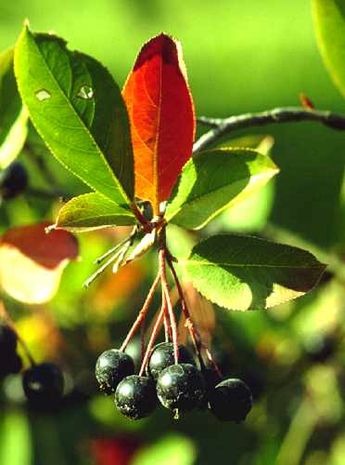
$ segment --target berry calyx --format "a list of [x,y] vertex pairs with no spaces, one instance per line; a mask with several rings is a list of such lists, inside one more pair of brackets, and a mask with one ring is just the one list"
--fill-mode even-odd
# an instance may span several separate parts
[[157,404],[157,397],[154,383],[151,378],[145,376],[131,375],[122,380],[117,387],[115,395],[115,404],[119,411],[125,416],[131,419],[137,420],[148,416],[153,412]]
[[204,395],[205,389],[203,377],[194,365],[185,363],[187,364],[178,364],[172,365],[164,369],[160,374],[157,381],[157,395],[162,405],[168,409],[180,411],[189,411],[196,407],[202,400]]
[[19,195],[25,191],[27,187],[28,183],[28,177],[27,172],[23,165],[18,162],[14,162],[5,169],[4,171],[0,173],[0,193],[2,198],[7,200],[15,197]]
[[[151,353],[147,367],[146,371],[148,375],[152,376],[156,381],[160,373],[166,368],[174,364],[174,348],[172,342],[162,342],[154,347]],[[194,365],[193,359],[191,355],[184,345],[179,345],[179,363],[186,363]]]
[[28,400],[32,405],[40,407],[55,405],[61,400],[63,393],[64,382],[61,370],[53,363],[44,363],[35,365],[25,371],[23,375],[23,389]]
[[226,421],[234,421],[238,423],[244,420],[251,409],[253,402],[252,395],[250,390],[246,383],[239,379],[235,378],[231,378],[222,381],[209,393],[209,407],[212,412],[219,420]]
[[115,349],[111,349],[102,353],[98,358],[96,363],[95,374],[97,380],[101,391],[108,395],[114,392],[121,380],[134,373],[134,369],[135,369],[133,360],[127,353]]

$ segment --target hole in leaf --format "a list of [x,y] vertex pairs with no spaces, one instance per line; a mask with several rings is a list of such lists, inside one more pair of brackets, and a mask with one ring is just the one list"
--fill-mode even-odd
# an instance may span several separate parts
[[35,94],[37,98],[39,101],[43,101],[48,99],[51,98],[51,93],[45,89],[39,89]]
[[83,99],[84,99],[88,100],[93,98],[94,94],[94,93],[93,89],[90,86],[84,85],[79,89],[77,96]]

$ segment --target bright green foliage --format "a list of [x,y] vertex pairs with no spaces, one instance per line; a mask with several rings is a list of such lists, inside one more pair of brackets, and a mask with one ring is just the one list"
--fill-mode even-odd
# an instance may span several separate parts
[[204,226],[224,209],[240,202],[256,189],[262,186],[273,176],[277,173],[278,169],[269,157],[260,154],[254,150],[248,149],[218,149],[198,153],[185,166],[166,213],[167,220],[186,228],[198,229]]
[[271,307],[295,298],[311,290],[317,283],[326,266],[318,262],[314,256],[304,250],[289,246],[275,243],[255,237],[231,235],[224,235],[213,236],[201,242],[194,247],[189,258],[185,263],[186,270],[189,278],[200,293],[213,302],[225,308],[236,310],[262,309]]
[[27,134],[27,113],[23,108],[18,92],[13,70],[13,50],[10,49],[0,54],[0,168],[4,169],[15,159],[20,152],[24,144]]
[[345,95],[345,2],[342,0],[312,0],[314,21],[317,38],[321,53],[327,68],[334,82],[344,97]]
[[56,227],[65,229],[74,232],[80,232],[112,226],[116,226],[131,225],[135,223],[135,218],[131,211],[121,207],[100,194],[96,193],[88,193],[74,198],[67,203],[60,209],[56,222]]
[[15,71],[21,96],[29,111],[30,116],[37,130],[57,159],[92,188],[119,204],[127,204],[133,197],[133,159],[131,149],[127,113],[119,89],[105,68],[92,58],[76,52],[69,52],[64,41],[54,36],[43,34],[34,35],[25,27],[15,48]]

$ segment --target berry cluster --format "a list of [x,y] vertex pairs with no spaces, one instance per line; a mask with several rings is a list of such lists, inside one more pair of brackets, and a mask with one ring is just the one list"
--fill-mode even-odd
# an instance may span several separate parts
[[115,393],[115,405],[122,414],[131,419],[141,419],[151,414],[159,403],[175,413],[177,419],[181,413],[197,408],[208,408],[219,420],[240,422],[245,419],[252,406],[252,396],[249,387],[239,379],[225,379],[219,383],[219,377],[213,368],[206,368],[202,365],[199,370],[192,356],[184,346],[180,345],[178,349],[178,363],[175,363],[174,345],[169,342],[164,342],[155,346],[150,353],[144,373],[134,374],[134,363],[131,357],[121,350],[111,349],[102,353],[97,360],[95,373],[101,391],[107,394]]
[[[63,376],[60,369],[56,365],[49,363],[35,364],[30,356],[31,366],[23,371],[23,390],[30,406],[41,409],[48,406],[56,405],[61,400],[63,392]],[[0,326],[0,380],[3,380],[7,375],[19,373],[22,369],[23,364],[21,358],[17,353],[18,337],[15,331],[8,325],[3,322]]]

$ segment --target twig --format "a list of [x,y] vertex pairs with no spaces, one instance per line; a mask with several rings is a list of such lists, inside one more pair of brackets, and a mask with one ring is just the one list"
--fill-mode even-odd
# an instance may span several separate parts
[[193,153],[203,150],[213,144],[221,137],[239,129],[277,123],[311,121],[315,121],[336,130],[345,130],[345,115],[338,114],[328,111],[324,111],[312,109],[306,109],[302,107],[288,107],[284,108],[278,108],[256,113],[250,113],[224,118],[217,118],[199,117],[197,121],[213,128],[201,136],[195,143],[193,147]]

